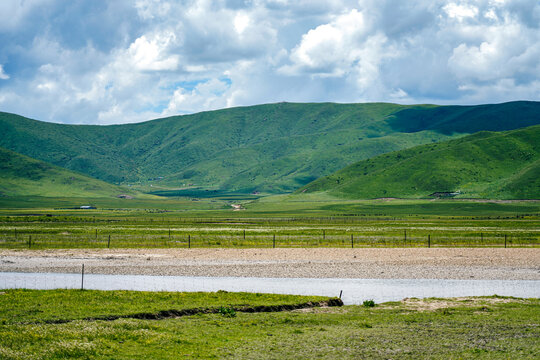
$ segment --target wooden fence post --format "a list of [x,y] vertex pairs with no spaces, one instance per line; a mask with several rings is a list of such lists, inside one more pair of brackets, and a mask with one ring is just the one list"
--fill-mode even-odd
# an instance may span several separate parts
[[428,248],[430,248],[430,241],[431,243],[430,238],[430,234],[428,234]]
[[108,235],[108,239],[107,248],[110,248],[110,245],[111,237],[112,236]]
[[275,233],[273,236],[273,248],[275,248],[275,241],[276,243],[275,238]]
[[84,262],[82,265],[81,280],[81,290],[84,290]]
[[188,248],[192,247],[190,245],[191,242],[190,235],[190,234],[188,234]]
[[354,248],[354,241],[353,234],[351,234],[351,248]]
[[31,239],[31,235],[29,235],[28,246],[30,249],[31,247],[32,242]]
[[507,248],[507,234],[505,234],[504,239],[504,247]]

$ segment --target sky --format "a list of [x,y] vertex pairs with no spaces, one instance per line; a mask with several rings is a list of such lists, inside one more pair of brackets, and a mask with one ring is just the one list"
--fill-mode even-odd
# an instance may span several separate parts
[[483,0],[475,1],[441,0],[392,1],[378,0],[183,0],[0,0],[0,111],[15,113],[43,121],[83,124],[118,124],[229,107],[280,102],[374,102],[454,104],[496,103],[517,100],[540,100],[540,0]]

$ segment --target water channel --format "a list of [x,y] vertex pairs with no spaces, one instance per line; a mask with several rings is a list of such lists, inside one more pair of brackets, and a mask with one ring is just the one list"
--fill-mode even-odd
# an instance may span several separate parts
[[47,273],[13,273],[5,272],[0,274],[0,289],[20,288],[33,289],[80,289],[82,280],[85,289],[106,290],[171,291],[179,291],[192,292],[196,291],[211,292],[222,290],[234,292],[249,292],[306,295],[339,296],[342,291],[342,299],[346,305],[360,304],[365,300],[372,299],[376,302],[396,301],[409,297],[423,298],[432,297],[449,297],[498,295],[528,298],[540,298],[540,280],[459,280],[437,279],[386,279],[286,278],[214,277],[160,276],[85,274],[83,280],[81,274]]

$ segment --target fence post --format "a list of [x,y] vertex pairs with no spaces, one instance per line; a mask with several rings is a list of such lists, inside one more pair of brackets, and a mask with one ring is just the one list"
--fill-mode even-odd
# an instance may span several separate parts
[[275,233],[273,236],[273,248],[275,248]]
[[351,248],[354,248],[354,241],[353,234],[351,234]]
[[98,232],[96,228],[95,230],[95,239],[97,239],[97,232]]
[[504,247],[507,248],[507,234],[505,234],[504,239]]
[[325,240],[325,230],[323,230],[323,240]]
[[107,248],[110,248],[110,245],[111,237],[112,236],[108,235],[108,239]]
[[81,290],[84,290],[84,262],[82,265],[81,280]]
[[191,241],[190,238],[190,234],[188,234],[188,248],[192,247],[190,245]]
[[30,249],[31,247],[31,243],[32,243],[31,239],[31,235],[29,235],[28,246]]
[[407,232],[408,231],[404,230],[404,244],[406,242],[407,238]]
[[428,234],[428,248],[430,248],[430,234]]
[[479,234],[481,235],[481,244],[483,245],[484,244],[483,239],[483,233]]
[[243,240],[245,241],[246,236],[246,232],[244,228],[243,233]]
[[18,237],[17,232],[17,228],[15,228],[15,239],[19,238]]

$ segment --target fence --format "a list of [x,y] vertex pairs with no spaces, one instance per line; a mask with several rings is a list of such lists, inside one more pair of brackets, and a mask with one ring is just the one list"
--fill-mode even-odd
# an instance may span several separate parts
[[338,248],[371,247],[530,247],[540,246],[540,238],[538,234],[533,232],[522,232],[518,233],[506,232],[476,233],[436,232],[432,234],[425,231],[416,233],[412,232],[386,232],[378,234],[374,232],[366,234],[334,231],[329,233],[322,231],[278,233],[273,234],[268,231],[251,233],[244,231],[229,233],[195,233],[191,234],[184,231],[155,231],[146,234],[136,233],[113,233],[105,234],[95,231],[91,233],[74,233],[15,232],[0,234],[0,248],[20,249],[24,248],[35,249],[62,248],[185,248],[208,247],[239,248],[314,247],[334,247]]

